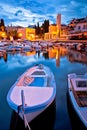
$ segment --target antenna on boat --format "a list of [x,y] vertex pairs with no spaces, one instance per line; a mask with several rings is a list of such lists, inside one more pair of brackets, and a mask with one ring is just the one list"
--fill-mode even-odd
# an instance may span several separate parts
[[24,90],[21,90],[21,94],[22,106],[22,111],[24,123],[25,127],[28,127],[29,130],[31,130],[31,129],[26,118],[25,113],[25,108],[24,110],[25,106],[25,99],[24,94]]

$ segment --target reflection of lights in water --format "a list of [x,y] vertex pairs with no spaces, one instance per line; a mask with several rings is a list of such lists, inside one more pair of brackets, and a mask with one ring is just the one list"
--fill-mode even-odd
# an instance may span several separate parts
[[5,62],[7,62],[7,53],[4,53],[3,56]]
[[28,56],[35,55],[36,53],[36,51],[31,51],[33,52],[27,52],[25,53],[27,57]]
[[52,49],[50,49],[49,52],[49,58],[55,58],[56,56],[56,50]]
[[60,51],[61,53],[66,51],[63,49],[63,52],[61,48],[61,52],[60,49],[56,48],[52,48],[50,49],[46,52],[40,52],[42,51],[35,52],[37,51],[27,52],[22,52],[21,54],[21,52],[17,54],[13,54],[15,55],[13,56],[10,54],[8,54],[8,59],[11,58],[10,62],[8,61],[7,60],[7,55],[5,54],[3,58],[4,58],[4,61],[7,61],[7,66],[6,64],[8,70],[9,68],[12,69],[15,67],[19,67],[21,64],[21,68],[23,66],[31,65],[31,63],[33,63],[37,61],[37,58],[40,62],[40,60],[44,60],[44,56],[46,60],[47,59],[50,59],[48,58],[55,59],[56,59],[56,66],[59,66],[60,62],[60,55],[61,57]]
[[[18,67],[22,66],[20,67],[30,65],[31,63],[36,61],[34,56],[33,55],[31,56],[23,56],[19,54],[12,56],[8,54],[8,58],[9,59],[10,57],[11,60],[10,61],[8,60],[7,63],[6,65],[5,63],[6,69],[12,69],[16,67]],[[2,58],[7,58],[6,57],[6,54],[5,57]],[[7,59],[5,59],[5,60],[6,60]]]
[[59,52],[57,50],[56,54],[56,58],[57,60],[59,56]]
[[56,66],[59,66],[60,64],[60,52],[58,50],[56,53]]

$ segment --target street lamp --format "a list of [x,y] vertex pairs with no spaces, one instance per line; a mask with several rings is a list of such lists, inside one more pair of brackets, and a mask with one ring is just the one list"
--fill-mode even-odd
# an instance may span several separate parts
[[2,38],[6,38],[7,37],[5,32],[2,32],[1,35]]

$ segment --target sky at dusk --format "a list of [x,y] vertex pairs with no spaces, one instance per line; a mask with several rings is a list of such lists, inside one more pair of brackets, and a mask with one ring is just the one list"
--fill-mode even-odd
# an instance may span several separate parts
[[86,17],[87,15],[87,0],[0,0],[0,18],[4,19],[5,26],[13,24],[11,25],[15,26],[17,25],[21,26],[26,27],[29,25],[32,25],[37,24],[38,21],[41,25],[45,19],[50,21],[50,24],[55,23],[56,23],[56,17],[58,13],[61,13],[61,20],[62,24],[67,24],[74,18],[79,18]]

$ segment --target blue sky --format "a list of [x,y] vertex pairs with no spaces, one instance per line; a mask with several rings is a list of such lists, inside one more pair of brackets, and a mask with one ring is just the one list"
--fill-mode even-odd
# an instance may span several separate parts
[[56,17],[58,13],[61,13],[61,20],[62,24],[67,24],[69,23],[71,19],[75,18],[79,18],[86,17],[87,15],[87,0],[2,0],[2,1],[0,0],[0,19],[3,18],[6,26],[11,24],[16,26],[17,25],[23,26],[26,27],[29,25],[32,25],[37,24],[38,21],[41,25],[45,19],[50,21],[50,25],[52,23],[56,23]]

